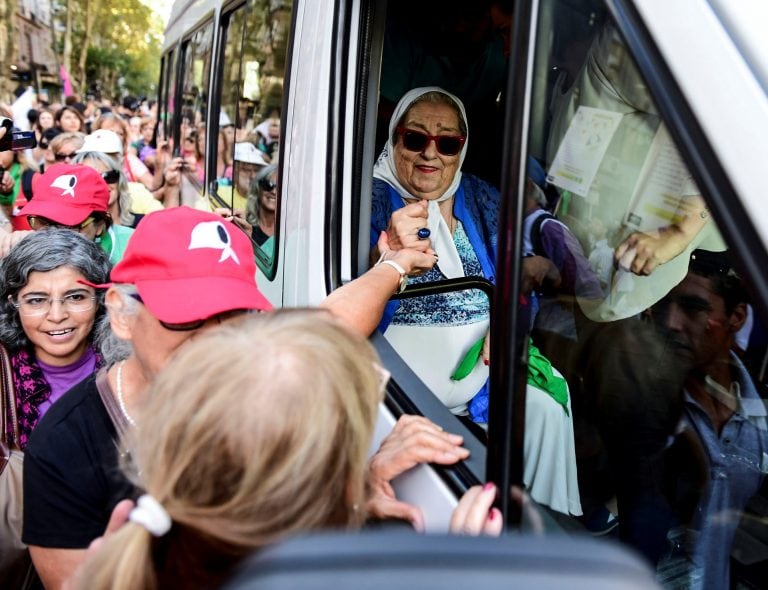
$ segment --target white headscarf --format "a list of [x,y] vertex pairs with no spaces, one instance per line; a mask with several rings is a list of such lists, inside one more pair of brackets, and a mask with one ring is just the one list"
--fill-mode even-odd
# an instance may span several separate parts
[[[456,278],[465,276],[462,265],[449,228],[439,209],[439,203],[452,197],[458,188],[462,177],[461,170],[466,154],[468,143],[468,137],[461,150],[456,174],[445,192],[439,198],[428,201],[428,226],[430,230],[434,248],[439,256],[439,269],[448,278]],[[390,120],[387,141],[374,167],[373,177],[386,181],[405,201],[418,201],[419,198],[409,193],[400,182],[397,175],[394,157],[394,145],[392,140],[398,123],[417,98],[429,92],[438,92],[445,95],[454,101],[466,128],[467,118],[463,104],[456,96],[438,87],[422,87],[411,90],[400,99]]]

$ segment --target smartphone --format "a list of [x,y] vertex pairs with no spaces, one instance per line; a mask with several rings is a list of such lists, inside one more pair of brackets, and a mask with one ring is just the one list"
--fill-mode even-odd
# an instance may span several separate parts
[[36,137],[34,131],[24,131],[14,130],[12,120],[4,117],[0,121],[0,125],[6,129],[5,135],[0,142],[0,151],[6,151],[11,150],[16,151],[20,151],[33,148],[37,146]]

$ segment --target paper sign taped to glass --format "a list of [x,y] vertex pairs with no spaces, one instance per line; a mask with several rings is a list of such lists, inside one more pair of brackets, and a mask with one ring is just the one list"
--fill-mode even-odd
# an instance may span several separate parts
[[603,261],[634,231],[653,235],[657,230],[680,221],[685,212],[684,198],[699,195],[699,190],[693,181],[664,124],[655,116],[644,113],[617,113],[602,109],[579,106],[568,126],[549,170],[548,181],[576,197],[568,199],[567,210],[560,215],[580,241],[589,260],[600,266],[593,268],[603,289],[603,299],[577,297],[584,313],[592,320],[602,322],[619,320],[635,315],[657,302],[685,277],[691,252],[695,249],[722,250],[726,247],[711,219],[680,255],[657,267],[650,276],[639,276]]
[[586,197],[592,184],[610,143],[622,119],[623,114],[602,109],[584,106],[579,106],[571,121],[563,139],[559,146],[554,160],[550,166],[547,181],[552,184],[582,197]]

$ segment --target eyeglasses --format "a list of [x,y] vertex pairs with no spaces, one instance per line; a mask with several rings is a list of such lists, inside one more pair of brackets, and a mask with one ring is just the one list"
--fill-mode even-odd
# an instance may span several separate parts
[[101,173],[101,176],[107,184],[117,184],[120,178],[120,174],[118,170],[108,170]]
[[446,135],[438,136],[431,135],[418,131],[399,126],[396,130],[397,134],[402,137],[403,145],[407,150],[415,152],[421,152],[425,150],[430,142],[434,140],[437,151],[442,155],[451,156],[458,154],[461,150],[466,140],[466,136],[450,136]]
[[68,229],[78,232],[97,220],[94,216],[90,216],[85,220],[79,224],[73,225],[67,225],[59,223],[43,217],[30,215],[27,218],[28,223],[33,230],[38,230],[50,227],[54,227]]
[[[254,313],[258,313],[258,310],[248,309],[236,309],[217,314],[208,318],[179,323],[169,323],[158,319],[158,322],[166,329],[172,331],[192,331],[200,328],[210,321],[215,320],[220,324],[234,318]],[[129,296],[143,305],[144,302],[140,295],[137,293]]]
[[258,182],[260,188],[265,191],[270,192],[274,191],[277,186],[277,183],[271,181],[266,178],[261,178]]
[[61,162],[73,157],[78,153],[76,152],[70,152],[72,153],[64,154],[66,153],[61,153],[55,154],[54,158],[57,162]]
[[59,302],[64,310],[71,313],[85,312],[93,309],[96,296],[88,291],[84,290],[67,293],[64,297],[58,298],[31,294],[23,297],[15,302],[11,296],[8,298],[11,304],[18,310],[21,315],[28,316],[35,316],[44,315],[50,312],[53,302]]

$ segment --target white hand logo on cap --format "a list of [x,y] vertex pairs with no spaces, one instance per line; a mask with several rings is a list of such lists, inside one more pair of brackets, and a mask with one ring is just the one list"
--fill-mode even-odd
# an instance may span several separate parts
[[63,191],[61,195],[62,197],[68,194],[74,198],[75,196],[74,189],[77,183],[77,176],[70,174],[58,176],[52,183],[50,187],[54,187],[62,189]]
[[232,240],[224,224],[218,221],[211,221],[197,224],[192,230],[190,242],[188,249],[211,248],[223,251],[222,252],[219,263],[231,257],[239,266],[239,260],[236,254],[232,248]]

